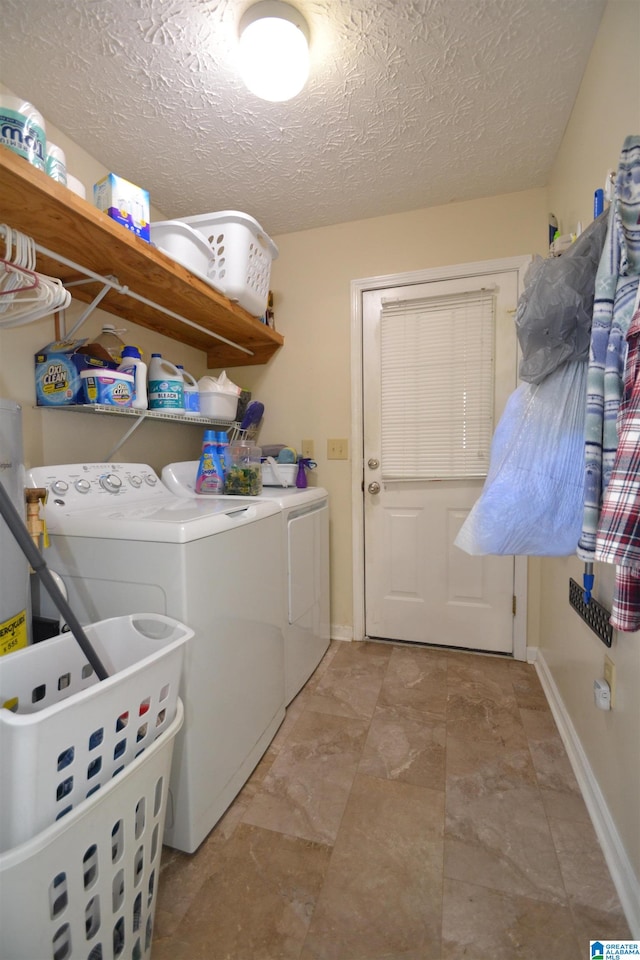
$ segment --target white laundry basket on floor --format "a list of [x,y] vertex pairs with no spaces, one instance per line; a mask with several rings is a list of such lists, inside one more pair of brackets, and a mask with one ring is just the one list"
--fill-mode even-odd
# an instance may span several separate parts
[[0,955],[3,960],[147,960],[150,955],[170,769],[175,736],[183,722],[183,707],[178,698],[173,722],[124,772],[58,822],[25,843],[0,855]]
[[0,725],[0,755],[3,764],[0,779],[0,853],[26,841],[59,820],[122,772],[170,726],[175,714],[186,641],[193,636],[193,631],[169,617],[156,614],[138,614],[108,619],[85,627],[85,631],[110,676],[99,682],[72,633],[65,633],[0,658]]

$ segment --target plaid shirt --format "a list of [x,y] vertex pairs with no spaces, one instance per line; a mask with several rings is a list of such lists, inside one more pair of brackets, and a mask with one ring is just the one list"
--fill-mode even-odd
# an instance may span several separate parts
[[625,367],[626,337],[632,316],[640,266],[640,135],[626,137],[621,153],[613,200],[610,210],[607,234],[595,281],[585,424],[585,485],[583,527],[577,550],[578,557],[588,562],[593,561],[603,494],[607,487],[617,452],[619,408],[623,390],[623,375]]
[[628,352],[624,380],[624,389],[618,416],[618,446],[614,464],[604,496],[597,532],[595,558],[599,560],[617,564],[615,593],[610,622],[617,630],[634,631],[640,628],[640,308],[634,314],[627,334]]

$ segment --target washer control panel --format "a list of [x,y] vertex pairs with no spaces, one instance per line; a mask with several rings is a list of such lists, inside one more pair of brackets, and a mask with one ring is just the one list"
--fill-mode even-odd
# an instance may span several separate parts
[[75,509],[83,510],[92,507],[106,506],[112,502],[129,503],[144,499],[166,498],[167,491],[153,468],[146,464],[133,463],[87,463],[38,467],[27,471],[28,486],[45,488],[47,492],[47,508],[65,507],[67,511]]

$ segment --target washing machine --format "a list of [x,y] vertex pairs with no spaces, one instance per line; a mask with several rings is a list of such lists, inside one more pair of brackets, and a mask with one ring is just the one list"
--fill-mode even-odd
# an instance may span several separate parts
[[82,624],[133,612],[160,612],[188,624],[196,633],[187,646],[180,691],[186,719],[175,743],[164,839],[167,844],[188,853],[195,851],[240,790],[271,741],[285,714],[282,584],[284,571],[279,505],[261,500],[247,504],[221,500],[186,500],[169,492],[152,468],[144,464],[97,463],[34,468],[28,472],[28,484],[48,489],[45,513],[51,547],[44,553],[48,565],[63,577],[71,607]]
[[[285,559],[285,578],[283,584],[285,655],[285,698],[287,706],[304,685],[318,665],[329,645],[330,639],[329,512],[328,492],[322,487],[308,487],[303,489],[265,486],[258,497],[245,498],[224,496],[218,499],[249,502],[256,500],[278,505],[282,521],[282,548]],[[185,461],[167,464],[161,472],[162,480],[169,490],[182,497],[212,499],[208,496],[196,494],[195,489],[198,461]]]

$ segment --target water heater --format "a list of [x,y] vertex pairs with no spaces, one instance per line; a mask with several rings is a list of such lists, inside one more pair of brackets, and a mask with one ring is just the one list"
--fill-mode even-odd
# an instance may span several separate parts
[[[31,629],[31,613],[28,563],[4,519],[0,515],[0,656],[25,646],[30,641]],[[24,487],[25,483],[23,459],[21,408],[14,401],[0,398],[0,479],[21,517],[25,517]]]

